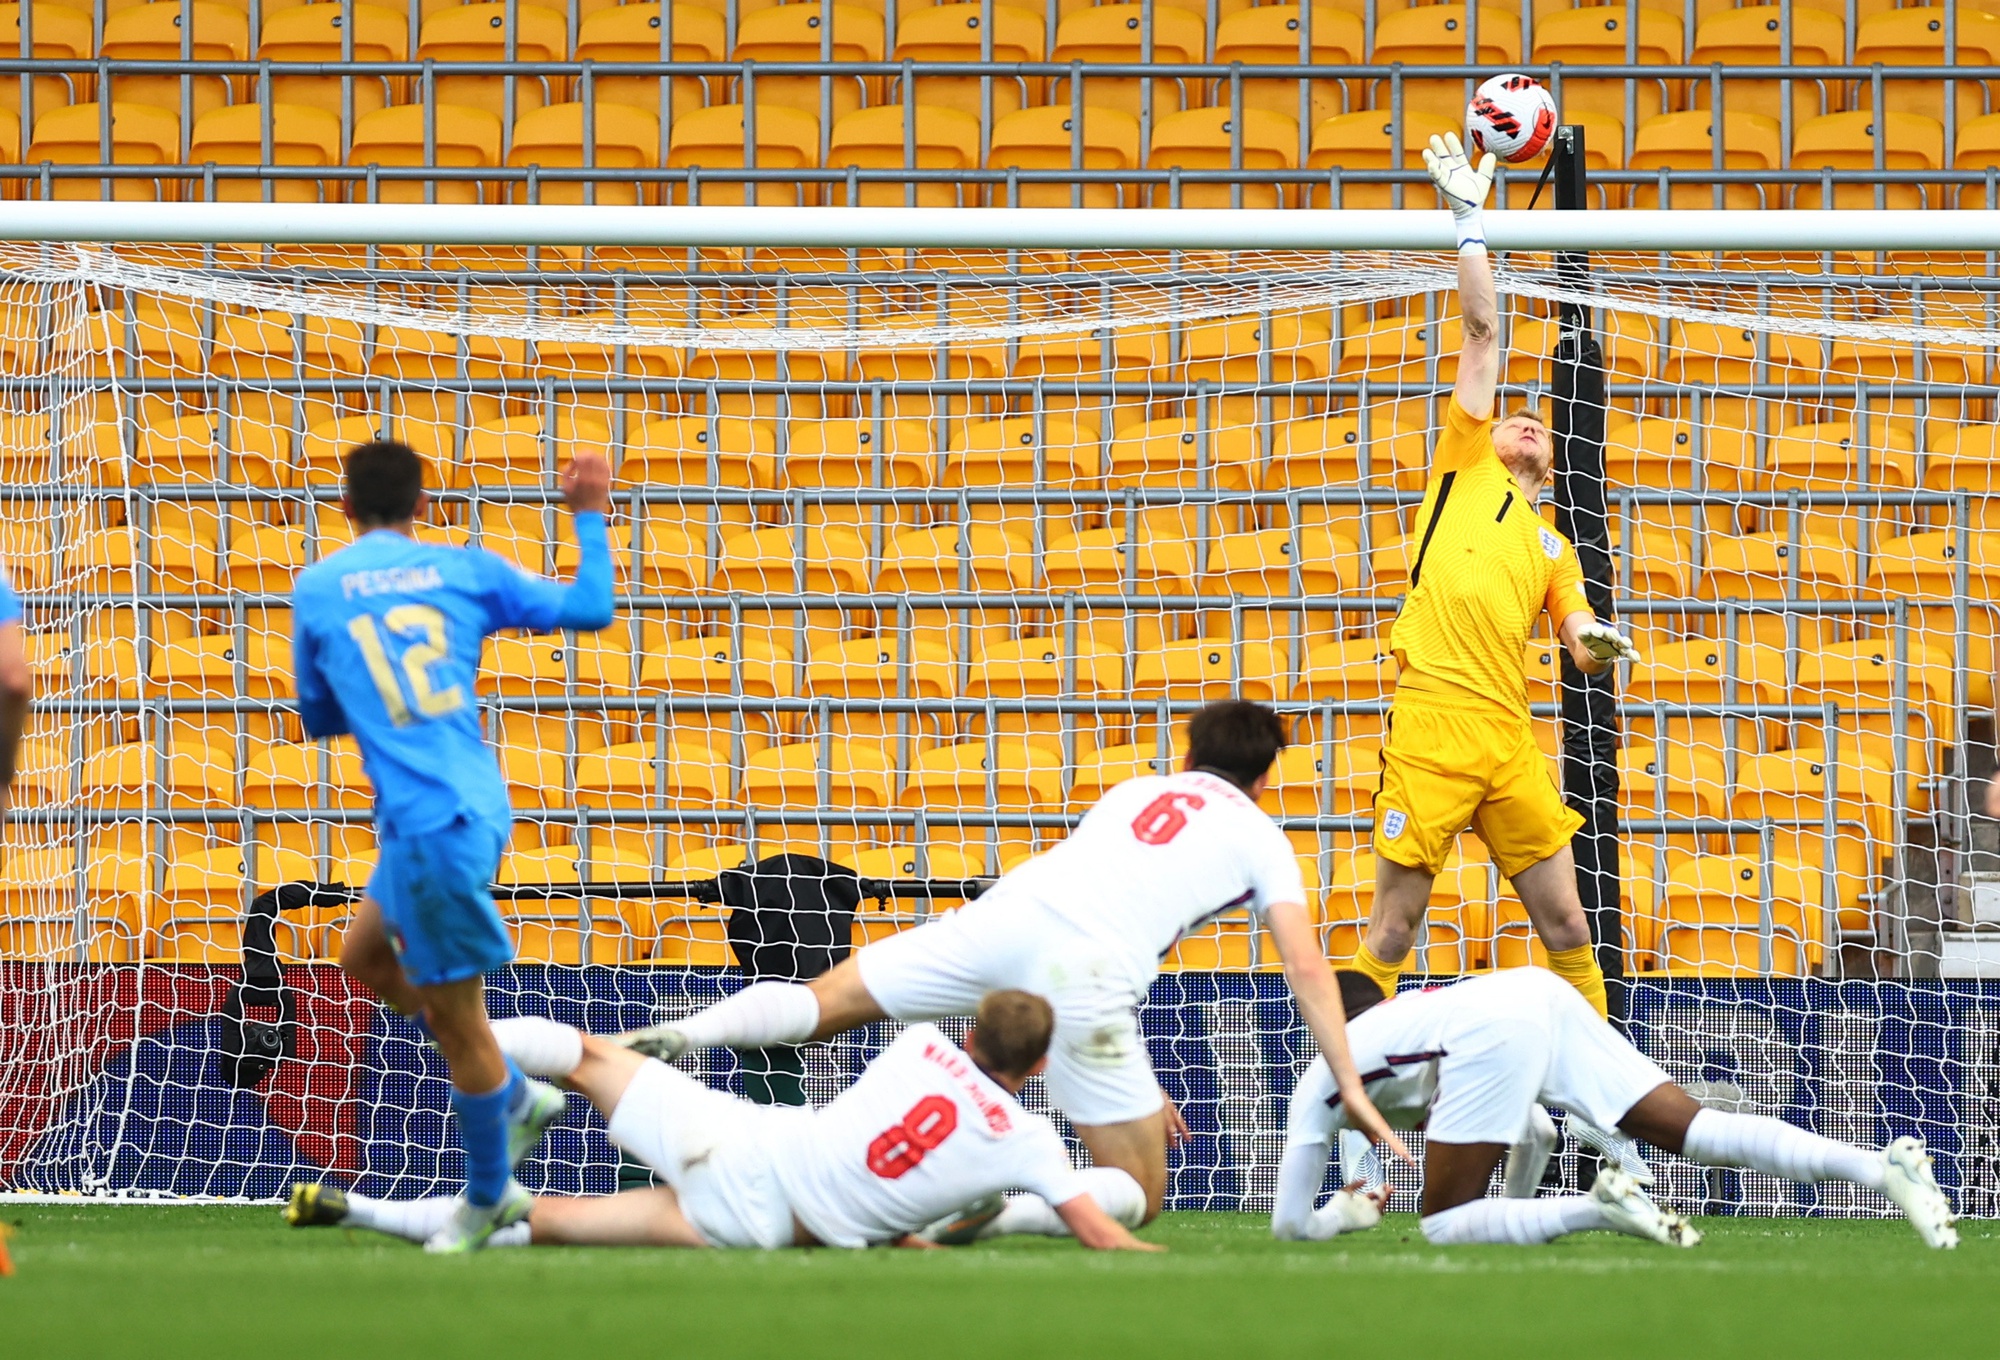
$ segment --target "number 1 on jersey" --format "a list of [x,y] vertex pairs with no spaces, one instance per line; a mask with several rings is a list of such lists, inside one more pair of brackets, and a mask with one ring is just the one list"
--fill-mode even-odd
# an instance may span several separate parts
[[422,634],[405,648],[401,660],[402,680],[408,681],[408,699],[372,615],[358,615],[348,621],[348,632],[357,645],[392,723],[401,728],[415,721],[411,703],[423,718],[434,718],[456,711],[465,704],[461,688],[455,685],[441,691],[434,688],[427,668],[449,655],[445,615],[430,605],[410,604],[389,609],[381,618],[381,625],[396,635]]
[[1146,806],[1132,822],[1132,832],[1141,843],[1149,845],[1163,845],[1173,840],[1186,825],[1189,810],[1198,810],[1205,806],[1205,800],[1199,795],[1191,792],[1175,791],[1162,794]]

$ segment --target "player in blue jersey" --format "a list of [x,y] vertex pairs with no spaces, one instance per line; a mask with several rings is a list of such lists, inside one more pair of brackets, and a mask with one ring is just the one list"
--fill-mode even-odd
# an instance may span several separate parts
[[562,474],[561,493],[572,512],[580,556],[574,583],[564,585],[535,577],[490,552],[417,542],[412,528],[427,506],[423,460],[405,444],[381,441],[354,448],[346,458],[343,509],[362,534],[357,542],[301,573],[294,591],[295,663],[300,714],[311,738],[353,734],[374,788],[379,861],[342,942],[341,966],[398,1011],[424,1022],[451,1068],[452,1100],[467,1158],[467,1190],[453,1215],[426,1245],[434,1252],[458,1252],[480,1248],[494,1231],[526,1216],[533,1201],[511,1171],[564,1107],[559,1091],[528,1078],[502,1054],[490,1028],[483,998],[483,975],[510,962],[515,951],[488,889],[508,841],[512,814],[497,760],[482,738],[473,694],[484,638],[504,629],[597,631],[611,622],[614,607],[607,527],[609,471],[602,456],[580,452]]
[[32,696],[32,677],[26,662],[22,630],[23,611],[19,599],[4,576],[0,576],[0,813],[8,806],[22,738]]

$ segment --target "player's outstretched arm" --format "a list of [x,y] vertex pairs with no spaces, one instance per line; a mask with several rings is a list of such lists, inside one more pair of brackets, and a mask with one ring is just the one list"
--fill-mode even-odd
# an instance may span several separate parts
[[1610,670],[1619,660],[1637,662],[1641,660],[1640,652],[1615,624],[1599,621],[1588,611],[1575,611],[1564,617],[1559,628],[1559,635],[1578,669],[1590,676]]
[[1165,1247],[1138,1239],[1121,1224],[1109,1217],[1090,1194],[1085,1193],[1055,1206],[1056,1211],[1078,1242],[1087,1249],[1162,1252]]
[[1423,154],[1428,171],[1454,215],[1458,244],[1458,289],[1464,336],[1454,392],[1455,400],[1469,415],[1484,420],[1493,415],[1499,367],[1497,302],[1491,266],[1483,234],[1483,207],[1491,187],[1495,161],[1489,152],[1476,167],[1470,162],[1455,133],[1434,136]]
[[1347,1045],[1345,1015],[1337,984],[1321,949],[1303,903],[1273,903],[1265,910],[1265,923],[1282,961],[1286,977],[1304,1019],[1336,1081],[1350,1125],[1379,1142],[1385,1143],[1410,1166],[1417,1165],[1405,1144],[1387,1124],[1368,1097],[1355,1068]]

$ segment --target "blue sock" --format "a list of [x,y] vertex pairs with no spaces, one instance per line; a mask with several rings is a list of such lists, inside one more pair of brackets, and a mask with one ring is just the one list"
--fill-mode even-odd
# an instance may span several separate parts
[[467,1200],[477,1207],[489,1207],[498,1203],[511,1175],[508,1153],[508,1116],[525,1093],[524,1077],[510,1062],[508,1080],[496,1091],[475,1095],[453,1088],[450,1103],[459,1120],[461,1141],[467,1155]]

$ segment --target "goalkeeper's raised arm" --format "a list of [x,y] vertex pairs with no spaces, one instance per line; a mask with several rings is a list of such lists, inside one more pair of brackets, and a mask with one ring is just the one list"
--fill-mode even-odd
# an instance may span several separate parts
[[1495,282],[1484,238],[1483,207],[1492,183],[1493,157],[1471,164],[1454,134],[1432,138],[1424,161],[1457,226],[1459,299],[1464,335],[1454,390],[1434,446],[1425,496],[1411,529],[1409,591],[1389,639],[1400,668],[1375,811],[1376,891],[1369,932],[1355,966],[1392,994],[1436,876],[1461,831],[1475,829],[1519,895],[1549,952],[1550,964],[1604,1013],[1606,992],[1579,902],[1569,842],[1582,820],[1561,801],[1531,727],[1523,653],[1540,615],[1546,613],[1580,669],[1593,674],[1637,653],[1615,626],[1597,620],[1589,607],[1574,550],[1538,513],[1537,502],[1551,475],[1555,444],[1545,420],[1532,409],[1510,410],[1495,420],[1500,350]]

